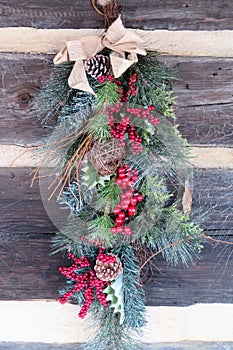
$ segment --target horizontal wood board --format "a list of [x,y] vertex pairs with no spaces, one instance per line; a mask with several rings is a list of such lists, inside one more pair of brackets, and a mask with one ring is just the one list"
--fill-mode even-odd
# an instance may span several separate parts
[[[165,61],[176,73],[177,79],[174,83],[174,93],[177,97],[176,99],[175,112],[181,133],[192,145],[214,145],[231,146],[233,138],[233,71],[232,67],[233,59],[188,57],[173,57],[161,56],[160,60]],[[1,54],[0,57],[1,78],[0,83],[0,144],[16,144],[28,146],[37,145],[50,132],[42,128],[32,105],[34,95],[47,80],[52,68],[52,56],[23,54]]]
[[[22,234],[47,233],[55,232],[56,229],[52,222],[59,226],[60,222],[56,221],[57,217],[65,220],[67,211],[52,203],[49,207],[45,198],[47,187],[40,186],[37,181],[32,188],[31,185],[30,168],[0,168],[0,228],[13,240],[13,234]],[[211,169],[205,170],[200,169],[195,172],[194,177],[193,208],[194,216],[199,217],[203,216],[202,227],[207,230],[212,234],[218,235],[232,233],[233,221],[233,193],[232,189],[233,179],[233,170],[215,170]],[[44,204],[48,208],[48,214],[44,208]],[[42,200],[45,201],[43,206]]]
[[[232,282],[233,263],[232,250],[232,246],[217,244],[212,245],[206,244],[203,250],[201,260],[195,260],[195,263],[185,270],[182,266],[176,268],[168,267],[166,262],[160,257],[154,262],[153,275],[147,268],[143,273],[143,287],[145,291],[146,299],[146,304],[152,306],[185,306],[197,303],[233,303]],[[64,287],[65,283],[65,278],[58,272],[58,267],[62,265],[69,265],[64,257],[59,254],[52,256],[49,255],[50,251],[51,236],[39,234],[29,235],[19,235],[14,234],[14,238],[10,239],[4,236],[4,232],[0,232],[1,240],[0,246],[1,260],[1,269],[0,273],[1,279],[0,300],[58,299],[58,290]],[[223,239],[233,242],[232,236],[227,236]]]
[[[0,299],[5,300],[50,299],[58,298],[57,289],[63,286],[65,280],[58,271],[58,267],[65,262],[61,255],[49,256],[52,233],[56,230],[46,213],[41,201],[38,184],[31,188],[28,174],[25,168],[10,169],[2,168],[0,172],[0,230],[0,274],[1,278]],[[156,260],[152,277],[147,269],[144,272],[146,299],[148,305],[188,305],[199,302],[233,302],[232,283],[231,275],[233,270],[232,255],[232,246],[214,243],[206,245],[201,259],[188,269],[184,269],[180,266],[174,269],[167,266],[161,257]],[[213,234],[213,238],[219,238],[233,242],[232,232],[233,216],[233,194],[231,190],[233,178],[233,171],[209,170],[199,170],[195,177],[194,212],[197,205],[197,215],[207,212],[207,220],[205,224],[208,234]]]
[[[208,349],[217,350],[224,350],[222,349],[230,350],[233,346],[232,342],[181,342],[179,343],[162,343],[146,344],[142,345],[141,350],[210,350]],[[16,342],[18,343],[10,342],[0,342],[0,350],[48,350],[46,349],[53,350],[83,350],[83,344],[54,344],[48,343],[28,343]]]
[[[162,1],[156,0],[121,0],[120,2],[124,7],[124,18],[127,26],[132,27],[149,30],[158,29],[181,30],[215,30],[232,29],[232,12],[233,6],[231,0],[208,0],[204,1],[200,0],[191,1],[171,0]],[[65,3],[60,0],[53,1],[43,0],[36,4],[33,0],[26,1],[21,0],[17,1],[13,0],[1,0],[0,5],[1,27],[20,26],[27,26],[37,28],[100,28],[102,20],[101,16],[97,15],[93,9],[90,1],[74,0],[76,1],[67,0]]]

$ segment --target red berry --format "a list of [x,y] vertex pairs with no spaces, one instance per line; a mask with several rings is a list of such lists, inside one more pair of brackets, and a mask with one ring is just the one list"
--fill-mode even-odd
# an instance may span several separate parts
[[118,226],[117,229],[117,233],[122,233],[123,231],[123,227],[122,226]]
[[130,203],[130,199],[126,199],[122,201],[122,207],[125,206],[127,206],[128,207]]
[[122,180],[119,178],[116,179],[116,184],[119,185],[121,184]]
[[128,215],[130,216],[134,216],[136,212],[136,208],[131,206],[129,206],[128,211]]
[[131,189],[129,190],[125,193],[125,197],[130,199],[131,198],[133,197],[133,191],[135,190]]
[[131,198],[130,203],[131,206],[136,206],[138,202],[138,198],[134,197],[135,198]]
[[115,215],[117,215],[121,212],[121,208],[118,204],[114,209],[113,211]]
[[123,219],[125,218],[125,213],[123,211],[118,214],[118,218]]
[[139,202],[143,201],[144,198],[142,194],[138,194],[137,199]]
[[123,220],[117,217],[115,220],[116,225],[118,226],[122,226],[123,222]]
[[123,179],[125,179],[125,172],[123,173],[124,172],[119,172],[118,177],[118,178]]
[[117,227],[112,227],[110,230],[112,234],[116,234],[117,232]]
[[124,233],[129,236],[132,235],[132,230],[130,226],[125,226],[124,229]]

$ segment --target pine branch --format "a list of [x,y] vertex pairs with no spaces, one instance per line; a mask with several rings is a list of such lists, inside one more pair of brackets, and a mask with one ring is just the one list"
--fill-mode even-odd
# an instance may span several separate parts
[[90,343],[85,348],[85,350],[94,350],[98,349],[111,350],[131,350],[140,348],[140,343],[133,336],[135,331],[145,325],[145,313],[146,313],[144,301],[144,294],[142,289],[138,282],[139,278],[139,266],[137,258],[132,247],[124,245],[125,246],[120,246],[111,250],[111,252],[119,257],[123,266],[123,287],[124,297],[125,319],[121,326],[119,322],[119,315],[113,313],[111,308],[105,308],[93,302],[91,310],[92,316],[90,322],[93,327],[100,326],[98,333]]

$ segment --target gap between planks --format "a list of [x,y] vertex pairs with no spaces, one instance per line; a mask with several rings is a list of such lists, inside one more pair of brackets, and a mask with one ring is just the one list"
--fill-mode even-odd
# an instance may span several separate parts
[[[163,54],[182,56],[201,56],[224,57],[233,57],[233,46],[228,43],[233,43],[233,30],[211,31],[198,31],[184,30],[180,31],[158,30],[150,31],[131,29],[143,37],[145,43],[146,49],[154,49]],[[26,27],[8,27],[6,28],[0,28],[0,35],[1,39],[0,48],[0,52],[31,52],[51,54],[56,53],[64,47],[66,41],[70,40],[74,40],[85,35],[101,34],[101,30],[93,29],[38,29]]]
[[[193,158],[191,158],[191,163],[197,168],[214,168],[233,169],[233,148],[223,147],[205,147],[191,147],[191,151]],[[0,167],[35,167],[38,162],[38,153],[35,159],[33,148],[27,148],[22,146],[12,145],[0,145]]]
[[[90,325],[89,320],[80,320],[77,315],[79,309],[77,305],[66,304],[61,306],[58,302],[52,301],[48,302],[40,300],[38,301],[0,301],[1,312],[0,317],[1,328],[0,337],[0,342],[6,341],[15,342],[68,343],[82,343],[88,340],[93,333],[93,329]],[[147,307],[148,323],[140,335],[141,340],[146,343],[172,342],[191,341],[233,341],[233,304],[197,304],[186,307]]]

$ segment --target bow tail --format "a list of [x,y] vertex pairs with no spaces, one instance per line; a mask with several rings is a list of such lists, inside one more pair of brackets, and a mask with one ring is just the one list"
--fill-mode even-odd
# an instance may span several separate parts
[[120,53],[114,52],[110,54],[110,59],[113,72],[115,78],[117,78],[121,76],[129,67],[138,61],[137,56],[136,54],[131,54],[130,53],[129,58],[126,59],[124,53]]
[[60,64],[65,62],[69,62],[70,60],[68,51],[67,47],[64,47],[61,51],[60,50],[54,58],[53,61],[54,64]]
[[77,60],[74,65],[68,80],[68,83],[71,88],[77,89],[91,93],[95,95],[94,91],[93,90],[90,86],[87,78],[84,66],[83,60]]

